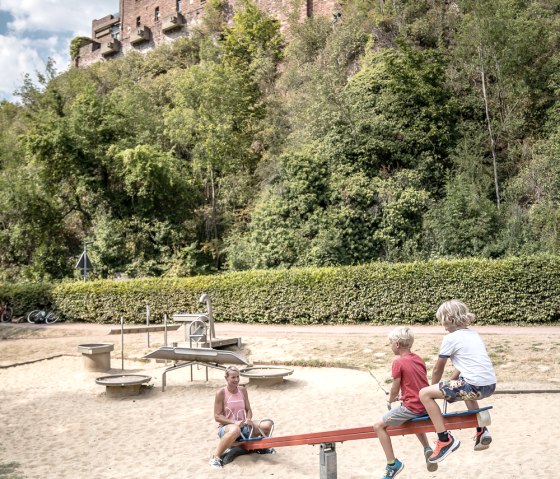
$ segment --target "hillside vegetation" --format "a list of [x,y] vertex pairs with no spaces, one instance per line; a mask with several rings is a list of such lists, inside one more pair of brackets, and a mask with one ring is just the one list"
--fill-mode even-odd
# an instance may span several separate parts
[[[444,0],[346,1],[340,19],[311,18],[283,29],[249,2],[241,4],[231,27],[225,23],[220,1],[207,1],[205,20],[191,31],[191,35],[146,54],[131,53],[119,59],[57,74],[50,63],[36,86],[27,77],[18,92],[22,103],[0,103],[0,280],[9,283],[61,280],[77,278],[76,262],[87,240],[95,280],[118,276],[178,278],[226,271],[367,265],[376,262],[406,263],[442,259],[499,259],[558,253],[560,218],[560,2],[535,0]],[[306,322],[323,321],[312,310],[295,320]],[[421,321],[433,314],[433,304],[427,301],[428,310],[417,313]],[[555,319],[555,311],[535,317],[535,321]],[[334,276],[332,286],[345,286]]]

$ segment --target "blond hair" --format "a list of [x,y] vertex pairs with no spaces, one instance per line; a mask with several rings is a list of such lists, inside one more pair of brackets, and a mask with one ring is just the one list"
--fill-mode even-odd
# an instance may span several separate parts
[[398,342],[401,347],[406,348],[411,348],[414,342],[414,335],[412,331],[409,327],[404,326],[400,326],[395,328],[389,333],[388,337],[391,343],[396,343]]
[[441,304],[436,313],[436,317],[442,324],[446,320],[453,323],[456,327],[465,327],[475,321],[476,317],[462,301],[456,300],[451,300]]
[[227,379],[229,375],[229,372],[232,371],[239,373],[239,369],[237,367],[233,366],[228,366],[225,370],[225,378]]

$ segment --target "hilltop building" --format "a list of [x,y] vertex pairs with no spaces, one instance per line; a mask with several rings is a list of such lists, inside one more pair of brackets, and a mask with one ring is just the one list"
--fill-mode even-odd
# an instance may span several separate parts
[[[130,51],[144,51],[152,49],[158,45],[188,35],[190,27],[200,20],[206,0],[119,0],[119,12],[92,21],[91,39],[83,43],[75,60],[75,66],[83,67],[98,61],[119,57]],[[336,20],[335,0],[306,0],[301,3],[301,18],[317,15],[333,16]],[[280,21],[281,24],[285,24],[292,5],[291,0],[255,0],[260,8]],[[231,18],[233,12],[234,0],[226,0],[228,7],[228,14]]]

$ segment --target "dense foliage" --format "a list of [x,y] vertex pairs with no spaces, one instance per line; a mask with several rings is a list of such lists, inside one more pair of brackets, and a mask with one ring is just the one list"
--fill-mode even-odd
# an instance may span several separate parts
[[[96,279],[119,276],[172,278],[248,269],[361,265],[374,261],[406,262],[446,258],[496,258],[558,252],[560,224],[560,67],[560,1],[520,0],[393,0],[345,2],[337,22],[320,17],[294,22],[284,30],[248,0],[240,3],[232,25],[225,23],[223,1],[207,1],[204,21],[191,29],[190,36],[162,46],[148,54],[131,53],[122,58],[56,74],[50,63],[36,86],[27,77],[18,92],[22,103],[0,103],[0,280],[12,282],[57,280],[79,276],[75,264],[87,240]],[[72,42],[73,53],[81,40]]]
[[447,299],[460,298],[467,302],[476,314],[480,324],[510,323],[521,324],[556,322],[560,319],[560,259],[555,255],[498,260],[468,259],[405,263],[381,262],[358,266],[239,272],[184,278],[149,278],[124,281],[104,280],[50,284],[21,284],[13,286],[0,285],[0,298],[9,298],[17,316],[43,305],[54,309],[68,320],[116,324],[123,318],[128,323],[144,323],[145,307],[149,305],[153,322],[161,322],[165,313],[170,318],[175,313],[192,313],[206,309],[196,302],[204,291],[212,297],[214,317],[218,321],[302,324],[334,324],[367,322],[377,324],[434,324],[437,306]]

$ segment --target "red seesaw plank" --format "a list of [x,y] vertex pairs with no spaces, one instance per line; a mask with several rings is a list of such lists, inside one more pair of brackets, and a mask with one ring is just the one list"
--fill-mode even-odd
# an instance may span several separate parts
[[[285,436],[265,438],[240,442],[238,445],[247,450],[302,445],[310,445],[339,442],[363,439],[376,438],[377,435],[372,425],[364,427],[336,430]],[[387,432],[391,436],[425,433],[435,431],[434,427],[429,419],[409,421],[401,426],[387,428]],[[444,421],[448,430],[458,429],[473,428],[478,427],[477,414],[480,410],[476,410],[471,412],[452,414],[444,416]]]

